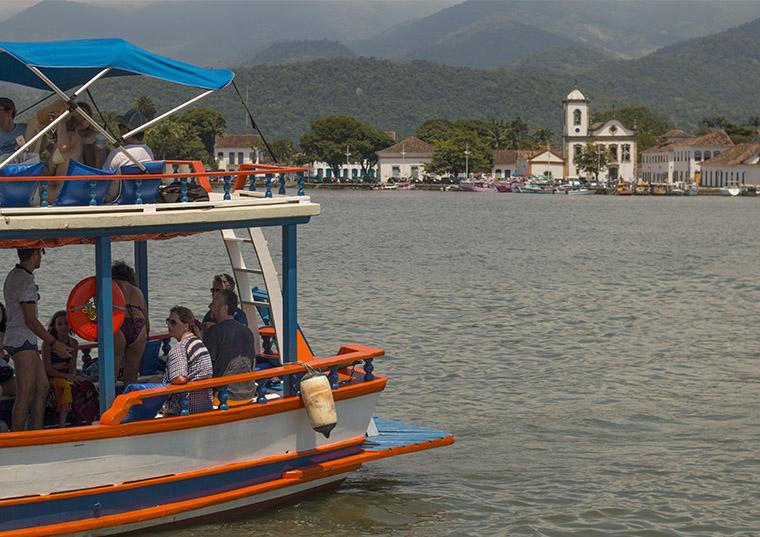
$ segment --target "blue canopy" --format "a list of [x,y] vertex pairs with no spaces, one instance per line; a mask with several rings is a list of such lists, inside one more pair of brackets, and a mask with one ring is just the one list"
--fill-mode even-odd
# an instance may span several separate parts
[[111,67],[107,77],[135,75],[143,75],[179,84],[210,90],[217,90],[227,86],[235,76],[230,70],[202,68],[155,54],[131,44],[122,39],[88,39],[82,40],[39,42],[0,42],[0,80],[41,89],[50,89],[41,79],[25,66],[30,65],[39,69],[63,91],[85,83],[105,68]]

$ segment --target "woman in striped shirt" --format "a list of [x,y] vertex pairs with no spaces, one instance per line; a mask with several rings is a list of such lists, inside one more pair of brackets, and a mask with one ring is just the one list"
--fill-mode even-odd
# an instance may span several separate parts
[[[213,372],[211,359],[208,351],[199,337],[200,333],[192,312],[188,308],[181,306],[174,306],[171,310],[166,322],[170,336],[176,339],[178,343],[169,352],[164,382],[168,384],[186,384],[187,382],[212,378]],[[203,412],[212,410],[212,389],[207,389],[189,392],[189,413]],[[175,415],[180,413],[179,394],[172,396],[165,406],[165,414]]]

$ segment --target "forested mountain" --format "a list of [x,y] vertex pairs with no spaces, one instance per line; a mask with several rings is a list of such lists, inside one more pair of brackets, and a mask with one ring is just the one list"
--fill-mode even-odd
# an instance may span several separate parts
[[[469,34],[475,41],[479,32],[486,31],[489,38],[481,40],[481,55],[491,55],[492,49],[501,47],[503,39],[508,39],[514,22],[532,27],[538,35],[529,52],[555,46],[558,36],[626,57],[637,57],[681,40],[722,30],[760,16],[760,2],[743,0],[730,2],[663,0],[659,1],[641,0],[612,1],[582,0],[569,1],[559,0],[469,0],[416,21],[406,22],[377,36],[348,44],[357,53],[382,57],[412,58],[440,61],[450,55],[455,58],[463,54],[462,34]],[[542,35],[548,37],[545,45],[540,47]],[[500,66],[499,62],[488,66]]]
[[[426,120],[437,118],[512,119],[519,116],[527,120],[531,128],[548,127],[558,133],[561,126],[561,101],[577,79],[582,90],[591,100],[592,112],[642,104],[661,114],[675,127],[691,130],[704,116],[725,116],[728,120],[740,122],[758,114],[757,105],[760,100],[760,23],[760,19],[721,33],[671,45],[640,59],[604,61],[604,55],[584,48],[584,53],[597,55],[598,61],[587,70],[579,65],[544,70],[538,61],[524,62],[512,69],[478,70],[417,61],[408,62],[362,58],[349,59],[341,58],[283,65],[262,65],[236,69],[238,86],[243,94],[248,93],[251,106],[266,135],[298,138],[308,127],[309,121],[327,114],[349,115],[381,129],[397,131],[401,136],[412,133]],[[130,78],[97,82],[92,89],[102,109],[122,113],[139,94],[152,96],[160,110],[166,110],[198,92],[146,79]],[[229,132],[245,133],[245,116],[234,91],[228,89],[198,105],[215,107],[226,116]],[[39,94],[23,90],[2,88],[3,92],[19,100],[19,107],[32,102]],[[577,60],[565,58],[560,51],[548,55],[561,63]]]
[[346,46],[338,42],[324,39],[320,40],[288,41],[274,43],[255,55],[247,63],[252,65],[265,64],[272,65],[302,62],[320,59],[343,58],[352,58],[357,55]]
[[528,71],[545,71],[550,73],[575,76],[588,71],[615,59],[611,54],[600,49],[584,45],[575,44],[570,46],[561,46],[544,49],[522,57],[506,65],[509,69],[518,69]]
[[391,0],[354,1],[338,0],[258,0],[254,1],[216,0],[209,2],[190,0],[158,1],[137,4],[130,2],[89,3],[85,0],[44,0],[39,3],[7,19],[0,22],[0,39],[10,41],[70,39],[98,37],[121,37],[153,51],[191,62],[214,66],[244,63],[250,59],[250,52],[257,52],[275,42],[290,40],[337,39],[346,41],[373,35],[401,22],[425,16],[452,4],[457,0],[418,0],[403,3]]

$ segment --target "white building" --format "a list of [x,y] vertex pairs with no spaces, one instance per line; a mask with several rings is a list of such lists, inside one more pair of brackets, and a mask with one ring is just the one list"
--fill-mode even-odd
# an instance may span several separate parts
[[584,173],[576,167],[575,160],[586,145],[598,144],[605,146],[611,157],[607,167],[606,178],[612,180],[619,178],[632,182],[635,176],[636,152],[635,132],[627,128],[617,119],[611,119],[601,123],[589,124],[590,118],[589,102],[579,89],[575,88],[563,101],[564,120],[563,137],[563,153],[565,157],[565,177],[578,177]]
[[509,177],[530,175],[557,178],[562,178],[564,174],[564,161],[558,148],[548,148],[543,150],[496,150],[492,152],[493,159],[492,176],[498,179],[509,179]]
[[[363,174],[371,178],[376,177],[376,170],[374,166],[367,169],[367,164],[365,160],[364,166],[365,171],[363,173],[361,164],[356,162],[345,163],[341,165],[339,179],[344,182],[349,181],[360,181],[364,179]],[[327,162],[315,161],[309,164],[309,176],[319,178],[327,181],[334,179],[334,174],[332,169]]]
[[378,157],[378,176],[381,182],[386,183],[390,178],[403,179],[420,179],[426,174],[424,165],[432,161],[434,146],[416,137],[412,136],[376,153]]
[[700,185],[707,187],[724,187],[732,185],[760,185],[760,143],[745,143],[735,145],[719,155],[709,160],[700,162],[701,172]]
[[261,143],[261,138],[257,135],[220,135],[215,138],[214,151],[218,169],[226,171],[236,168],[239,164],[245,164],[256,163],[256,151],[253,146]]
[[713,132],[699,137],[691,136],[679,130],[667,132],[658,139],[658,145],[642,152],[640,175],[643,180],[653,183],[671,183],[682,182],[686,184],[694,183],[696,179],[696,172],[700,170],[701,163],[716,157],[735,145],[723,130]]

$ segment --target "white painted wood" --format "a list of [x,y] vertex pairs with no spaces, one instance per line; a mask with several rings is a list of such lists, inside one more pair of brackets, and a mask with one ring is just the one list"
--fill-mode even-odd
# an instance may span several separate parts
[[206,427],[117,438],[26,447],[0,448],[0,497],[4,498],[58,492],[125,482],[216,467],[238,462],[249,461],[317,448],[363,436],[373,415],[380,392],[335,402],[339,422],[328,439],[311,429],[304,409]]
[[264,284],[269,298],[269,303],[270,315],[275,331],[277,343],[280,355],[280,363],[282,363],[283,336],[281,328],[282,326],[283,310],[282,301],[283,303],[282,292],[277,271],[270,253],[267,242],[260,228],[249,228],[248,232],[256,254],[262,272]]

